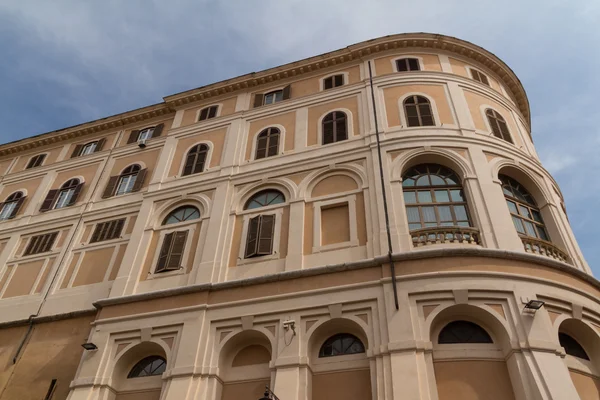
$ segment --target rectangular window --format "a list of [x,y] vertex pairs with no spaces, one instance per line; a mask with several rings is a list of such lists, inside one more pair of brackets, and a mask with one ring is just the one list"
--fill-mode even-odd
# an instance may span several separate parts
[[273,249],[272,249],[274,237],[275,217],[274,215],[259,215],[249,220],[246,242],[245,258],[249,258],[254,257],[268,255],[272,254]]
[[40,154],[42,155],[37,155],[31,158],[28,163],[26,167],[26,169],[29,169],[41,166],[45,158],[45,154]]
[[97,224],[91,238],[90,243],[92,243],[104,241],[119,238],[121,234],[125,221],[124,217],[123,219],[114,220],[101,223]]
[[132,192],[137,176],[137,174],[132,174],[130,175],[122,176],[119,181],[116,192],[116,195],[120,195]]
[[283,90],[278,90],[265,94],[264,96],[264,100],[263,104],[265,105],[272,104],[279,102],[283,100]]
[[155,271],[156,273],[176,270],[182,268],[183,257],[188,231],[177,231],[165,235],[159,256],[157,266]]
[[59,209],[65,207],[69,205],[73,196],[75,192],[74,188],[71,189],[61,190],[58,195],[54,208],[55,209]]
[[42,253],[50,251],[59,232],[54,232],[52,233],[44,234],[31,237],[24,253],[24,255],[30,255]]
[[415,58],[404,58],[396,61],[396,64],[398,72],[419,71],[420,69],[419,60]]
[[207,107],[201,110],[199,115],[199,119],[197,120],[201,121],[209,119],[216,117],[218,107],[219,106],[215,105],[213,106]]
[[92,142],[83,146],[80,153],[80,156],[83,156],[91,154],[95,152],[98,143],[96,142]]
[[343,73],[338,75],[332,76],[324,79],[323,83],[324,85],[324,90],[330,89],[344,85],[344,77]]

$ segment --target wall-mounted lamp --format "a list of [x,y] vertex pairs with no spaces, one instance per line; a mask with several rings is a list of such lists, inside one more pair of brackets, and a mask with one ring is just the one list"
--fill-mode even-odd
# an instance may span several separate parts
[[529,310],[533,310],[534,312],[538,310],[543,306],[544,306],[545,302],[540,300],[530,300],[525,304],[524,308]]
[[98,348],[94,343],[90,342],[86,342],[81,345],[85,350],[90,351],[97,350]]

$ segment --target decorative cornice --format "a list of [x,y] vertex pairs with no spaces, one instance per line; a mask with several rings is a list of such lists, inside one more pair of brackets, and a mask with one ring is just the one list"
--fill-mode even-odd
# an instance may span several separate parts
[[496,74],[513,94],[519,109],[530,126],[531,124],[529,103],[523,86],[514,72],[501,60],[492,53],[467,41],[444,35],[427,33],[406,33],[387,36],[351,45],[345,48],[258,72],[254,72],[194,89],[164,97],[164,102],[63,129],[38,135],[6,144],[0,146],[0,157],[71,138],[82,136],[120,127],[168,114],[173,113],[177,107],[227,94],[234,93],[302,76],[323,69],[373,57],[377,54],[396,49],[414,48],[440,50],[470,59],[485,66]]

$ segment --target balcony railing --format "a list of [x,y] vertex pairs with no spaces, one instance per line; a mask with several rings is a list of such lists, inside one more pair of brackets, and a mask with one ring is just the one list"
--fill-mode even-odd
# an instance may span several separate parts
[[478,229],[470,227],[437,227],[425,228],[411,231],[411,235],[414,247],[419,247],[436,244],[445,244],[460,243],[478,245],[480,244],[480,235]]
[[521,237],[524,246],[525,252],[541,255],[561,261],[569,264],[569,258],[566,253],[561,250],[551,243],[543,240],[529,237]]

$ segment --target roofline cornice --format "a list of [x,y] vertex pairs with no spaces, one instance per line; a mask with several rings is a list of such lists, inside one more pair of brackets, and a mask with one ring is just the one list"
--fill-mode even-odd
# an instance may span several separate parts
[[492,53],[470,42],[446,35],[426,33],[404,33],[373,39],[348,46],[344,48],[261,71],[247,74],[164,97],[164,102],[89,122],[0,145],[0,156],[3,156],[77,137],[117,128],[175,112],[176,108],[195,102],[275,83],[279,81],[297,77],[336,65],[340,66],[356,60],[362,60],[390,50],[410,48],[441,50],[467,58],[482,64],[494,72],[514,95],[518,108],[531,127],[530,107],[524,87],[514,72],[505,63]]

